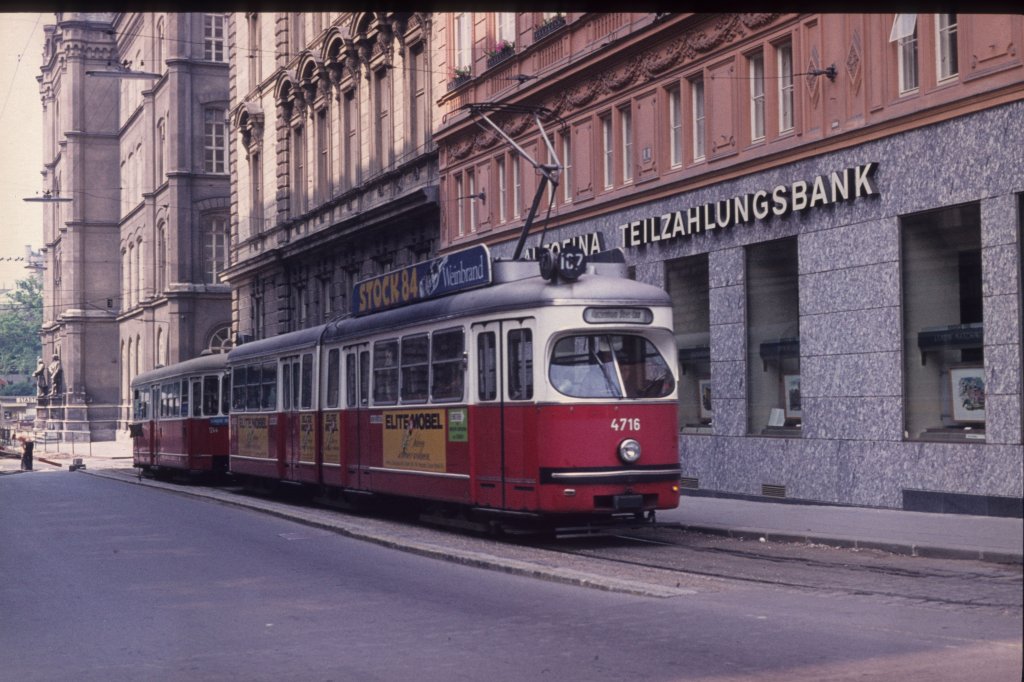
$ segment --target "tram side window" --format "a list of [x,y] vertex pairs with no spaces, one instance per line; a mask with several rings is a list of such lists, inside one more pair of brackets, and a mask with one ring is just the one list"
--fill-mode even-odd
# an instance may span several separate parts
[[180,382],[166,383],[161,386],[161,416],[170,417],[175,417],[179,416],[180,391]]
[[533,396],[533,364],[532,331],[528,329],[515,329],[508,332],[508,368],[509,398],[513,400],[530,400]]
[[359,356],[359,395],[360,405],[366,407],[369,402],[369,383],[370,361],[370,352],[367,350],[362,350]]
[[403,337],[401,344],[401,398],[403,402],[426,402],[428,394],[429,372],[429,337],[425,334]]
[[189,416],[189,381],[186,379],[176,383],[180,392],[180,409],[179,416],[185,417]]
[[290,358],[284,360],[281,365],[281,393],[283,400],[283,410],[287,411],[291,409],[292,403],[292,363]]
[[221,413],[225,415],[229,414],[231,409],[232,395],[232,380],[230,374],[226,374],[222,377],[221,404]]
[[396,404],[398,395],[399,374],[398,359],[398,340],[389,340],[375,343],[373,353],[373,399],[376,404]]
[[312,354],[303,354],[301,361],[301,409],[310,409],[312,405],[313,367],[313,358]]
[[496,336],[494,332],[484,332],[477,337],[478,368],[478,396],[481,401],[491,401],[497,399],[497,368],[496,345]]
[[246,367],[246,410],[258,410],[260,406],[261,374],[261,370],[260,365],[253,364]]
[[328,350],[327,363],[327,372],[325,404],[327,408],[338,408],[340,400],[340,349],[336,348]]
[[148,402],[149,390],[148,387],[144,390],[136,389],[134,391],[134,419],[139,420],[143,420],[148,419]]
[[356,361],[356,353],[348,353],[346,356],[345,370],[346,378],[346,406],[350,408],[356,407],[357,403],[357,384]]
[[202,411],[204,416],[216,416],[218,412],[220,384],[219,379],[216,375],[207,375],[203,377],[202,394]]
[[272,411],[276,409],[277,389],[277,366],[275,361],[262,363],[262,380],[260,406],[263,411]]
[[232,385],[232,409],[238,411],[244,411],[246,406],[245,404],[246,392],[246,367],[238,367],[233,370]]
[[460,329],[447,330],[434,333],[431,361],[432,378],[431,389],[432,400],[438,401],[461,400],[463,396],[464,382],[464,331]]
[[201,417],[204,403],[203,383],[201,379],[197,378],[191,380],[192,391],[191,395],[192,401],[192,417]]

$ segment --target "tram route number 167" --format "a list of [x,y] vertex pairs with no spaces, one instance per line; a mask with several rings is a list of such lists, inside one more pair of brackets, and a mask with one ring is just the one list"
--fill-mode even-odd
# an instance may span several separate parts
[[614,431],[637,431],[641,430],[641,422],[640,418],[613,418],[611,422],[611,429]]

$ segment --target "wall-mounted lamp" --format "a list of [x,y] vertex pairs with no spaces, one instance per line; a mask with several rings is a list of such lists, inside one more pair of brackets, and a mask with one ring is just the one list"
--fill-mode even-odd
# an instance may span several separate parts
[[49,190],[43,192],[43,195],[38,197],[29,197],[23,198],[23,201],[28,202],[52,203],[65,202],[69,202],[74,201],[68,197],[61,197],[57,194]]
[[476,194],[465,195],[457,197],[457,199],[478,199],[485,202],[486,200],[486,194],[483,190]]
[[831,82],[834,82],[837,76],[837,70],[835,64],[833,64],[824,69],[812,69],[808,71],[808,75],[817,76],[825,75]]
[[160,74],[152,73],[141,71],[132,71],[130,62],[127,60],[119,64],[108,61],[107,65],[114,69],[101,71],[93,70],[88,70],[85,72],[87,76],[134,79],[157,79],[161,77]]

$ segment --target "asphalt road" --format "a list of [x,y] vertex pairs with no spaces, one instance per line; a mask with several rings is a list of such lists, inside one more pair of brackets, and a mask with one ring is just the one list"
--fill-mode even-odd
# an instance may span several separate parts
[[[679,578],[690,593],[668,598],[642,597],[567,585],[445,562],[371,544],[261,513],[76,473],[0,477],[0,678],[14,680],[571,680],[785,679],[1020,680],[1022,633],[1019,608],[998,610],[875,595],[795,589],[778,585],[695,576]],[[558,562],[561,555],[545,553],[540,560]],[[577,566],[587,557],[564,555]]]

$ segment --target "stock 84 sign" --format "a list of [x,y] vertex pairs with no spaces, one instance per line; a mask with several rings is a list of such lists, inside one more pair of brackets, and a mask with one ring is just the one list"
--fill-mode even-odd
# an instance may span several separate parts
[[360,281],[354,286],[355,315],[363,315],[488,285],[492,283],[489,249],[481,245]]

